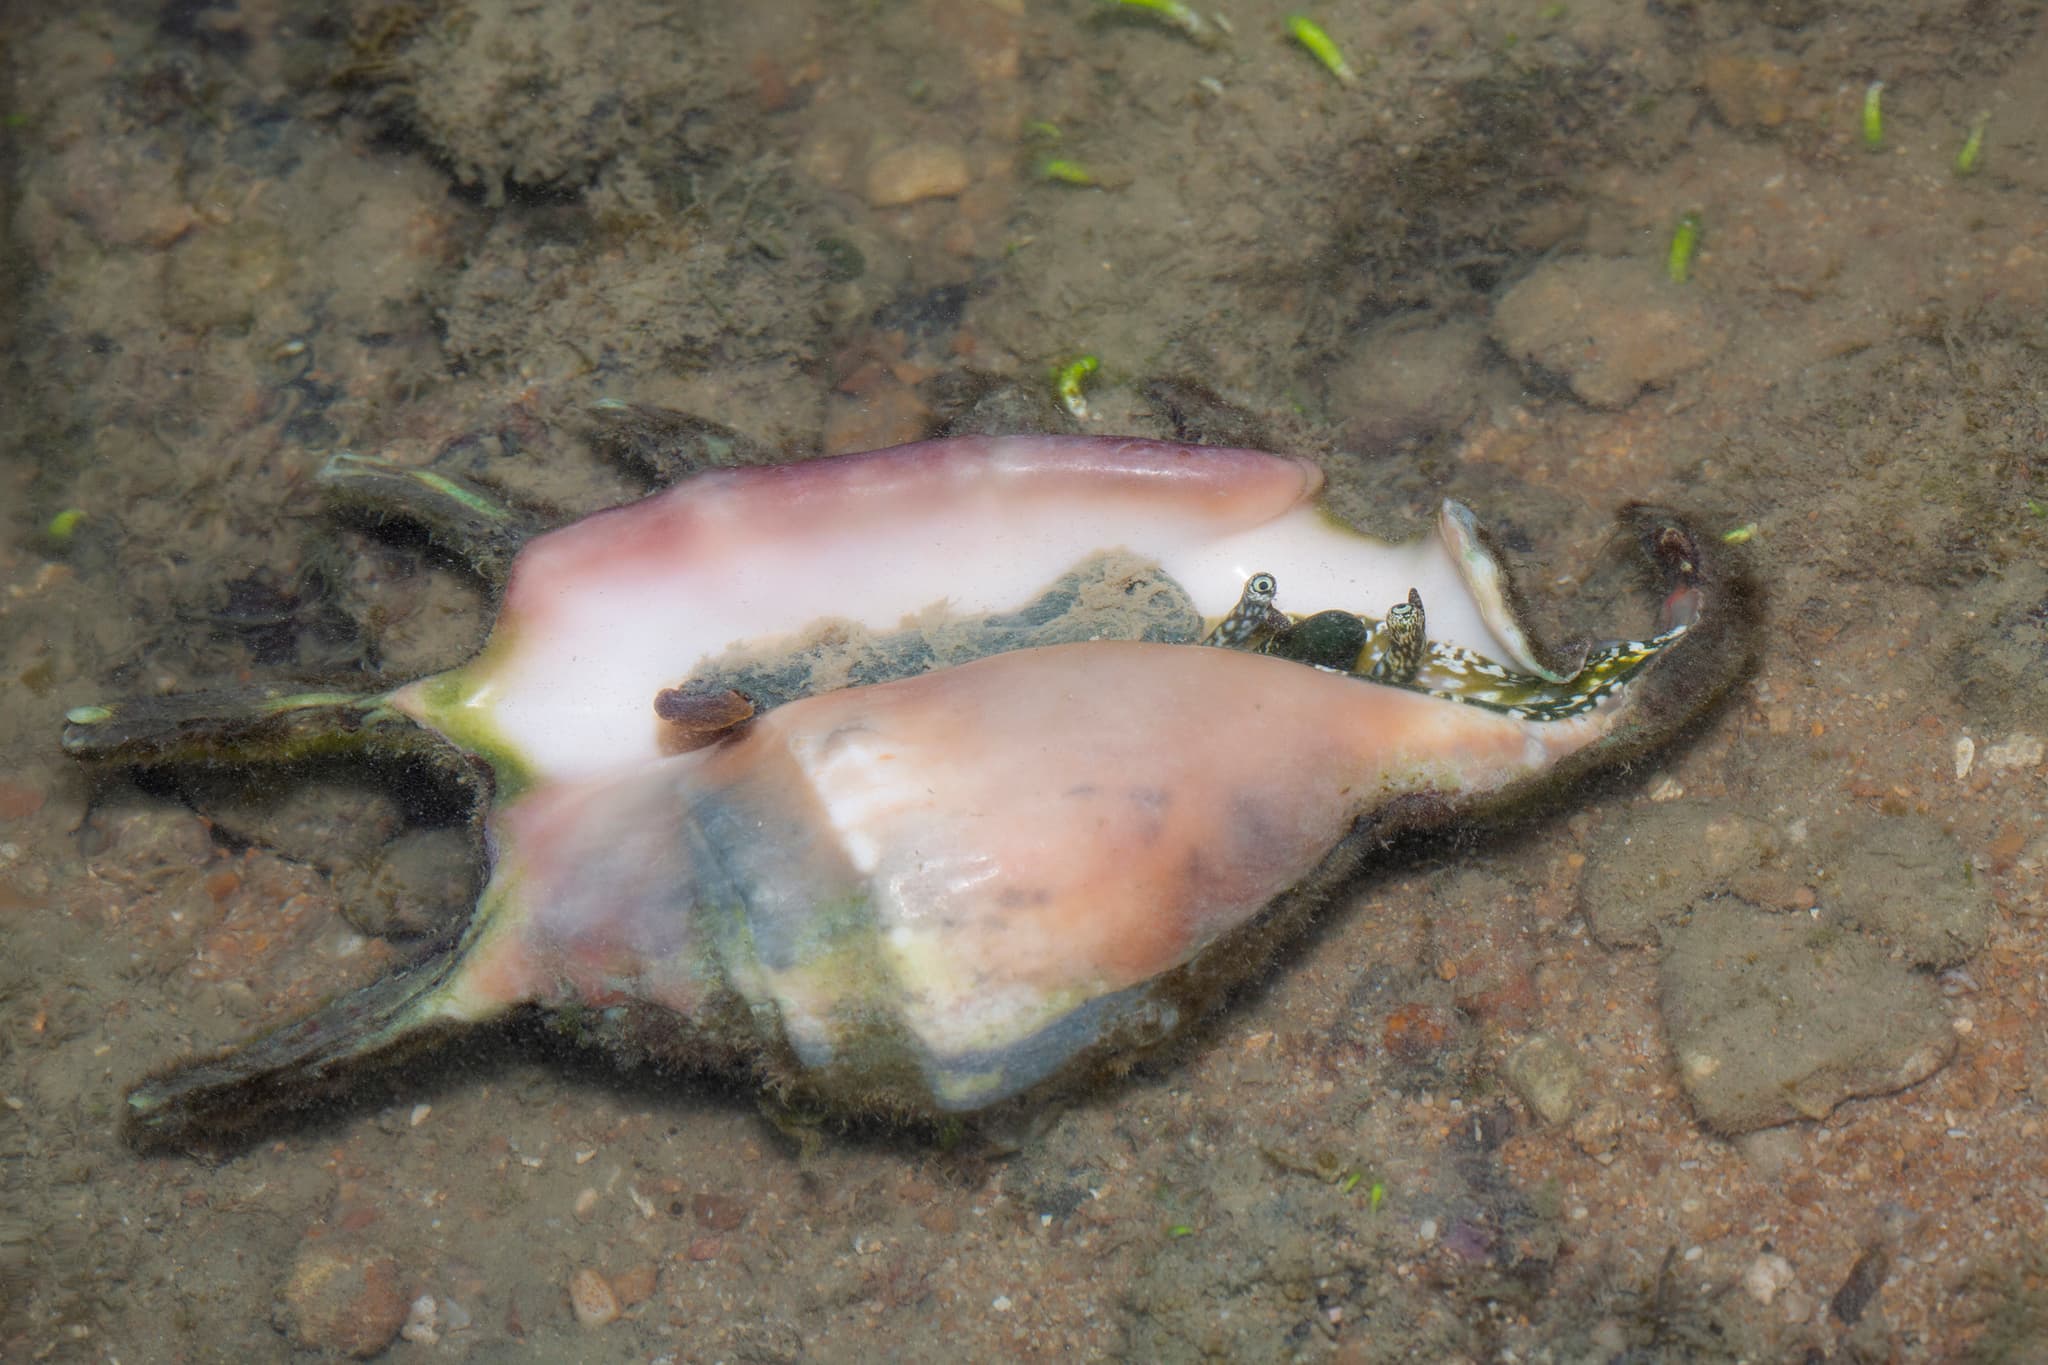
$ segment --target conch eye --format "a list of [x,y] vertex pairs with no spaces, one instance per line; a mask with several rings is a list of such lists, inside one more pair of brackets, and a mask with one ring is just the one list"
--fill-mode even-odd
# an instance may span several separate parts
[[1260,573],[1254,575],[1250,580],[1248,585],[1250,590],[1256,594],[1266,596],[1272,595],[1276,590],[1277,586],[1275,578],[1271,574]]

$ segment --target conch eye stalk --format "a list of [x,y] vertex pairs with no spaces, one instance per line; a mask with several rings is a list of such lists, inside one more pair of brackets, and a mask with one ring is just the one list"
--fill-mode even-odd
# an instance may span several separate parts
[[184,739],[237,753],[436,744],[489,764],[491,874],[464,935],[425,960],[223,1056],[179,1064],[130,1092],[127,1130],[142,1145],[206,1143],[346,1082],[355,1063],[389,1059],[517,1009],[548,1012],[582,1037],[671,1067],[736,1069],[846,1111],[922,1117],[973,1112],[1107,1074],[1173,1036],[1242,979],[1363,853],[1397,832],[1535,798],[1589,767],[1661,742],[1741,670],[1746,612],[1717,555],[1668,513],[1626,512],[1661,583],[1661,610],[1643,635],[1557,655],[1537,650],[1469,510],[1448,503],[1433,536],[1394,546],[1352,532],[1322,509],[1314,464],[1255,452],[1116,440],[970,437],[794,466],[721,470],[533,540],[512,562],[499,620],[482,654],[458,669],[371,697],[274,691],[243,711],[203,698],[75,710],[66,743],[80,754],[174,757]]

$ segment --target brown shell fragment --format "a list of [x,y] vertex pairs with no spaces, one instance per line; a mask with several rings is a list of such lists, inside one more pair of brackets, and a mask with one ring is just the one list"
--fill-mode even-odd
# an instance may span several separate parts
[[753,717],[756,708],[746,696],[729,688],[691,684],[678,688],[666,688],[657,693],[654,702],[655,713],[662,722],[661,746],[663,753],[672,755],[703,748],[735,733]]

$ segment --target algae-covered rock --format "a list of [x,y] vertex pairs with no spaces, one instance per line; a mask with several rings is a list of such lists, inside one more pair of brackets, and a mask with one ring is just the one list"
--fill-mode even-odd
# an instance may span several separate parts
[[1977,884],[1963,849],[1938,822],[1923,816],[1875,816],[1846,827],[1829,840],[1828,871],[1819,884],[1824,902],[1832,914],[1873,934],[1917,965],[1940,967],[1962,962],[1982,948],[1989,935],[1993,907],[1987,889]]
[[1625,407],[1643,388],[1663,384],[1713,357],[1727,337],[1698,295],[1666,280],[1657,266],[1645,261],[1576,256],[1545,263],[1507,292],[1494,311],[1492,337],[1518,363],[1562,377],[1581,401],[1598,408]]
[[281,293],[294,267],[291,240],[276,226],[251,219],[196,233],[167,253],[164,277],[163,310],[167,319],[175,325],[196,331],[249,326],[265,300]]
[[1767,823],[1736,811],[1685,803],[1648,806],[1630,813],[1604,830],[1589,863],[1581,889],[1581,911],[1598,942],[1610,947],[1650,945],[1699,900],[1725,888],[1734,879],[1779,856],[1782,842]]
[[1956,1048],[1955,1038],[1933,982],[1894,959],[1872,940],[1798,916],[1775,916],[1729,905],[1710,909],[1675,931],[1661,974],[1661,1007],[1681,1083],[1705,1127],[1731,1135],[1804,1118],[1822,1118],[1845,1099],[1893,1092],[1924,1079],[1945,1064]]
[[502,198],[506,186],[580,187],[607,163],[657,130],[672,127],[716,83],[707,83],[686,7],[637,23],[624,11],[591,14],[575,8],[482,6],[453,8],[426,21],[391,53],[377,74],[386,82],[385,97],[463,182],[479,185],[493,198]]

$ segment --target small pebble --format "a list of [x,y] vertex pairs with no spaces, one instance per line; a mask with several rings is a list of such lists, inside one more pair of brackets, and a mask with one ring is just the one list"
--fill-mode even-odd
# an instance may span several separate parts
[[423,1294],[413,1300],[406,1321],[398,1334],[406,1341],[429,1346],[437,1344],[441,1338],[437,1328],[438,1316],[438,1306],[434,1296]]
[[2017,733],[2004,741],[1989,747],[1982,756],[1986,765],[1993,769],[2031,768],[2041,765],[2048,748],[2040,738],[2024,733]]
[[1388,1013],[1381,1030],[1382,1047],[1395,1059],[1406,1064],[1419,1066],[1433,1063],[1440,1059],[1454,1039],[1457,1027],[1456,1016],[1447,1009],[1421,1002],[1411,1002],[1399,1006]]
[[692,1215],[700,1226],[715,1232],[729,1232],[737,1229],[745,1222],[749,1211],[746,1203],[730,1196],[706,1192],[693,1196],[690,1202]]
[[943,143],[915,143],[884,154],[870,166],[865,187],[870,205],[879,208],[900,206],[926,199],[956,196],[970,184],[970,175],[966,160],[959,148]]
[[1541,1122],[1550,1125],[1561,1124],[1572,1117],[1576,1108],[1576,1092],[1581,1080],[1581,1072],[1575,1055],[1569,1045],[1547,1034],[1540,1033],[1531,1037],[1509,1054],[1502,1064],[1502,1072],[1509,1085]]
[[645,1301],[653,1295],[656,1287],[658,1275],[656,1266],[650,1262],[637,1265],[622,1272],[611,1279],[611,1286],[618,1302],[622,1308],[631,1307]]
[[308,1244],[296,1258],[282,1293],[285,1316],[301,1347],[365,1358],[378,1354],[389,1345],[409,1319],[410,1304],[399,1285],[399,1265],[393,1256],[341,1241]]
[[567,1290],[574,1315],[581,1326],[592,1328],[604,1326],[620,1317],[621,1308],[618,1298],[609,1282],[600,1272],[586,1267],[574,1272],[568,1283]]
[[1791,1264],[1783,1257],[1771,1254],[1758,1255],[1744,1272],[1743,1285],[1746,1292],[1759,1304],[1768,1305],[1793,1282],[1794,1274]]

